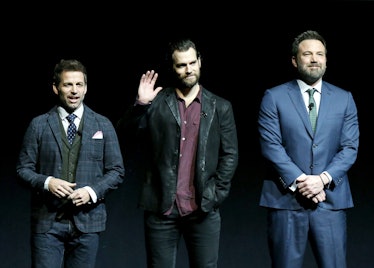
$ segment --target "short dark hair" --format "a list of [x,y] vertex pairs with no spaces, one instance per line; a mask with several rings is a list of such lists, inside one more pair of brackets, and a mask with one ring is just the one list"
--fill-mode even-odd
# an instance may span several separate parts
[[70,60],[61,59],[60,62],[55,65],[53,77],[53,85],[58,86],[61,81],[61,74],[66,71],[75,71],[82,72],[84,76],[84,81],[86,85],[87,83],[87,71],[85,66],[79,61],[75,59],[68,59]]
[[173,62],[172,57],[173,53],[176,51],[182,51],[182,52],[186,51],[191,48],[193,48],[196,52],[198,58],[200,58],[200,53],[195,43],[189,38],[178,38],[173,40],[168,43],[168,49],[166,57],[167,63],[167,64],[172,65]]
[[305,40],[317,40],[321,41],[325,48],[325,52],[327,55],[327,48],[325,39],[316,31],[310,30],[308,30],[298,35],[294,40],[292,44],[291,54],[292,56],[296,56],[298,52],[299,46],[300,43]]

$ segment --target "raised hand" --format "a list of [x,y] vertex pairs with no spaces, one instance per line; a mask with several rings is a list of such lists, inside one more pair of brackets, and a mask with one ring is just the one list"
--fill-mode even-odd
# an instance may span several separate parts
[[144,74],[141,77],[138,89],[138,92],[137,101],[141,103],[142,104],[148,104],[152,102],[155,97],[162,89],[162,87],[160,87],[154,88],[156,81],[158,77],[158,73],[157,73],[153,70],[149,71],[148,71]]

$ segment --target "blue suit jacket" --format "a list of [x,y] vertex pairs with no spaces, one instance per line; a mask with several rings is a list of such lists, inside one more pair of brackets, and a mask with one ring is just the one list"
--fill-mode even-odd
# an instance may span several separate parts
[[[107,217],[104,199],[106,194],[111,190],[116,189],[123,180],[125,170],[119,144],[115,130],[109,119],[92,111],[89,107],[85,106],[83,116],[83,127],[81,135],[81,144],[76,172],[76,188],[90,186],[95,192],[98,198],[97,204],[83,205],[74,219],[77,227],[81,232],[99,232],[105,230]],[[29,125],[25,134],[16,168],[18,176],[32,188],[31,213],[31,226],[33,232],[45,232],[50,229],[56,215],[56,209],[60,202],[57,198],[48,191],[44,190],[44,183],[48,176],[60,178],[62,167],[62,134],[57,107],[53,107],[50,111],[33,119]],[[102,131],[103,139],[96,139],[92,138],[97,131]]]
[[326,170],[333,178],[332,187],[326,190],[326,200],[318,205],[327,209],[342,209],[353,207],[353,202],[347,172],[354,163],[357,157],[359,141],[359,130],[356,105],[350,92],[323,81],[322,86],[322,93],[315,134],[313,134],[308,115],[297,81],[293,80],[265,91],[261,104],[258,121],[262,154],[275,167],[276,173],[264,179],[260,202],[260,206],[283,209],[297,209],[301,207],[300,202],[288,188],[300,174],[319,174]]

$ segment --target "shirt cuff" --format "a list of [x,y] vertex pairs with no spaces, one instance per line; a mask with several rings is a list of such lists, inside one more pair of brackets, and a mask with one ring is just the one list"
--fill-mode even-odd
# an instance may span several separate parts
[[325,175],[328,179],[329,181],[327,185],[326,186],[329,190],[332,180],[332,176],[326,171],[322,172],[321,174]]
[[48,176],[44,183],[44,189],[48,191],[49,191],[49,187],[48,187],[50,179],[54,177],[52,176]]
[[292,192],[295,192],[297,188],[297,179],[301,178],[306,176],[304,173],[302,174],[297,178],[296,178],[289,188]]
[[97,201],[97,196],[93,189],[91,187],[87,186],[85,186],[84,189],[86,189],[89,193],[90,196],[93,203],[96,203]]

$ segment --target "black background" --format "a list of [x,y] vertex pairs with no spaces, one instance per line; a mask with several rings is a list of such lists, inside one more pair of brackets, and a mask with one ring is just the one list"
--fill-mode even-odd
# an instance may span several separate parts
[[[127,106],[133,102],[141,74],[150,68],[160,72],[159,85],[164,86],[162,73],[163,49],[169,39],[180,35],[189,36],[195,40],[202,53],[202,72],[201,83],[210,90],[230,100],[233,104],[238,128],[240,161],[230,196],[221,208],[223,220],[220,261],[220,267],[270,267],[266,241],[266,220],[264,210],[258,206],[263,170],[257,135],[257,112],[264,89],[294,79],[290,51],[293,38],[301,32],[310,29],[319,31],[327,40],[328,58],[325,80],[352,92],[358,108],[361,137],[358,160],[350,171],[350,180],[356,207],[348,211],[348,267],[374,267],[372,244],[374,233],[372,229],[374,219],[372,193],[373,179],[369,176],[373,147],[369,128],[373,111],[372,94],[374,70],[373,22],[374,4],[370,1],[307,1],[290,3],[285,2],[242,4],[233,2],[221,4],[208,4],[189,2],[166,5],[157,3],[113,4],[109,2],[97,4],[61,2],[61,6],[43,6],[36,3],[5,8],[1,19],[1,107],[3,127],[1,131],[3,159],[0,164],[0,210],[1,214],[0,251],[1,267],[30,267],[29,226],[29,191],[18,184],[15,178],[15,163],[24,133],[31,118],[50,109],[55,102],[51,84],[53,66],[62,58],[77,58],[85,64],[88,70],[88,91],[84,102],[96,111],[107,116],[115,123]],[[136,208],[138,185],[132,170],[127,170],[126,182],[108,197],[108,218],[107,231],[103,233],[97,267],[146,267],[142,223],[142,212]],[[177,267],[188,267],[182,242]],[[308,248],[305,267],[317,267]],[[131,160],[131,156],[124,153],[124,157]]]

